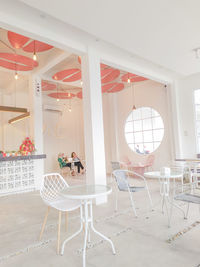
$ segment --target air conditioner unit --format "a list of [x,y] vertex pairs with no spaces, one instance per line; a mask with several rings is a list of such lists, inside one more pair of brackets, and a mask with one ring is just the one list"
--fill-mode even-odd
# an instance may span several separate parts
[[49,112],[58,113],[62,115],[62,108],[58,106],[44,105],[43,108],[43,110]]

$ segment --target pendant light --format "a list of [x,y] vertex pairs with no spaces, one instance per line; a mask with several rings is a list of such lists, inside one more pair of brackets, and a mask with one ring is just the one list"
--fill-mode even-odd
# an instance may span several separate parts
[[69,106],[68,111],[71,112],[72,111],[71,104],[71,95],[69,91],[68,95],[69,99]]
[[128,77],[127,82],[130,83],[131,81],[129,75],[129,71],[128,73]]
[[57,97],[56,101],[59,102],[58,91],[58,84],[56,84],[57,93]]
[[135,96],[134,87],[133,83],[131,83],[132,93],[133,104],[132,109],[133,111],[136,110],[135,101]]
[[37,58],[35,46],[35,39],[34,41],[34,46],[33,59],[35,61],[37,61]]

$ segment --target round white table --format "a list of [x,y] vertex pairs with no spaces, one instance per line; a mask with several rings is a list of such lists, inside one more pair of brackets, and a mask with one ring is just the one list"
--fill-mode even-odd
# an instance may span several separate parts
[[64,197],[69,199],[73,199],[80,200],[82,204],[81,207],[80,217],[81,219],[81,225],[79,230],[64,241],[62,245],[61,254],[62,256],[64,253],[64,248],[66,243],[73,238],[79,234],[83,229],[83,225],[85,225],[84,243],[83,248],[83,267],[87,266],[86,265],[86,250],[87,242],[90,242],[90,230],[94,231],[97,234],[110,243],[110,244],[112,248],[113,254],[116,254],[115,249],[112,241],[108,238],[99,232],[94,228],[93,221],[92,199],[110,194],[112,191],[111,187],[102,185],[82,185],[78,186],[72,186],[68,188],[63,190],[60,194]]
[[177,205],[172,202],[171,201],[169,197],[170,189],[170,180],[173,180],[174,184],[174,188],[175,186],[175,180],[178,179],[182,179],[183,175],[183,173],[179,172],[172,172],[169,174],[164,174],[159,171],[151,171],[153,172],[148,172],[144,173],[144,176],[145,178],[158,179],[160,183],[160,191],[162,206],[162,212],[164,212],[164,205],[165,205],[167,213],[168,219],[169,222],[169,215],[167,206],[167,202],[171,205],[175,206],[176,207],[184,213],[184,211]]

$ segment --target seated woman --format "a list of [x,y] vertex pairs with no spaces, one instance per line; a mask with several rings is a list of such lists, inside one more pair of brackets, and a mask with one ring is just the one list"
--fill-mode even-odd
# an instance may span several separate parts
[[78,173],[80,173],[80,169],[84,170],[84,168],[80,160],[74,151],[73,153],[72,151],[71,156],[74,162],[74,165],[77,166],[78,170]]
[[64,157],[64,153],[60,153],[58,156],[58,161],[61,169],[64,167],[69,167],[71,171],[71,163],[69,162],[68,161],[67,157]]

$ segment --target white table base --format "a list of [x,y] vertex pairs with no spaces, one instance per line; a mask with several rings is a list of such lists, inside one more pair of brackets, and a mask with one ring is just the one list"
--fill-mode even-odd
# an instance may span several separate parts
[[90,242],[90,232],[91,230],[98,235],[110,243],[112,250],[113,254],[117,254],[116,253],[113,243],[110,239],[99,232],[94,228],[93,221],[93,215],[92,204],[92,200],[83,200],[82,202],[82,206],[80,211],[81,223],[80,229],[64,241],[62,245],[61,251],[61,255],[65,254],[64,253],[64,248],[67,242],[69,241],[79,234],[83,231],[83,226],[85,226],[84,232],[85,231],[84,237],[83,254],[83,267],[87,266],[86,265],[86,252],[87,242]]
[[[172,208],[173,206],[180,210],[184,214],[184,218],[186,218],[184,210],[179,206],[174,203],[174,202],[170,200],[169,194],[170,188],[170,178],[164,177],[159,179],[160,185],[160,191],[161,199],[159,203],[162,203],[162,213],[164,213],[164,206],[165,206],[167,214],[168,220],[168,226],[170,227],[171,214]],[[167,203],[169,203],[171,207],[171,208],[170,215],[168,211],[168,210]],[[173,179],[174,183],[174,188],[175,186],[175,179]]]

